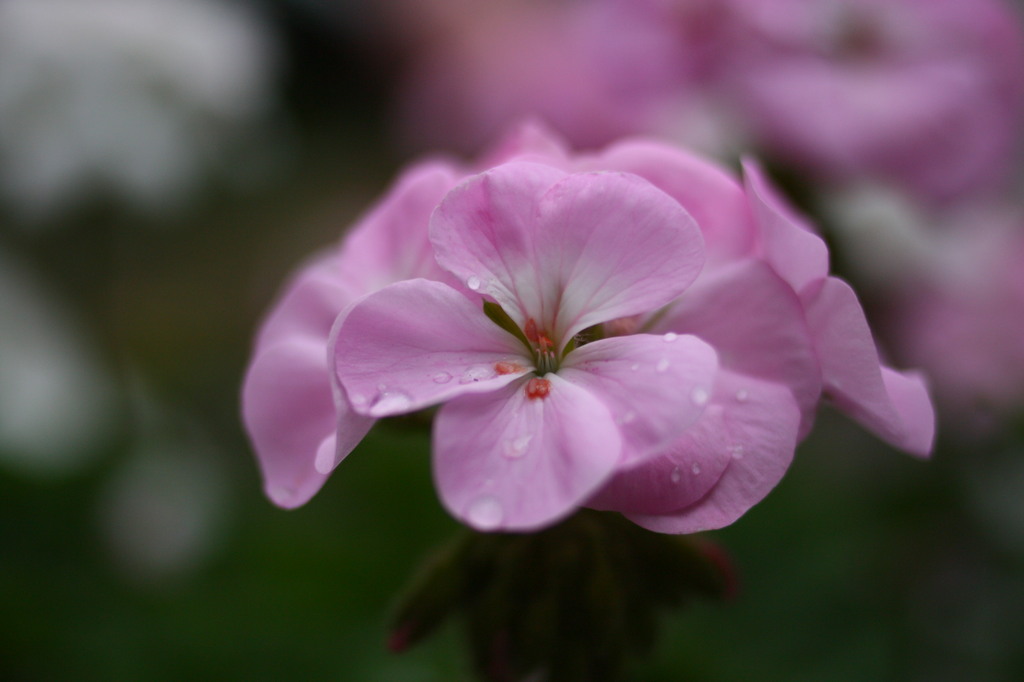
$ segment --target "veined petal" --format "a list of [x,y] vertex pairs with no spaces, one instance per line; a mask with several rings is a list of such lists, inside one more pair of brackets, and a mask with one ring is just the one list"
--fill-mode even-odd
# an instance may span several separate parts
[[930,453],[934,434],[934,412],[923,379],[918,375],[903,375],[881,366],[875,345],[862,309],[852,289],[843,281],[829,276],[810,300],[805,301],[807,319],[814,337],[820,360],[826,392],[838,406],[889,443],[917,456],[926,456]]
[[530,163],[509,163],[472,177],[452,190],[439,205],[430,221],[430,236],[438,263],[473,290],[493,297],[521,328],[529,317],[542,315],[546,293],[534,267],[536,231],[540,228],[539,197],[554,184],[566,176],[565,172],[546,165]]
[[561,332],[563,344],[576,333],[595,324],[652,310],[666,304],[688,288],[700,273],[705,261],[703,239],[695,221],[675,200],[640,177],[626,173],[603,172],[570,175],[549,190],[542,199],[542,223],[538,241],[537,264],[545,280],[563,283],[557,303],[555,333]]
[[800,300],[788,284],[763,262],[750,260],[718,268],[703,275],[657,323],[651,332],[671,331],[696,335],[710,343],[719,354],[719,361],[724,368],[786,385],[794,393],[803,415],[802,433],[809,431],[814,419],[822,388],[821,370]]
[[665,335],[635,335],[599,340],[572,351],[559,371],[559,376],[586,389],[601,400],[610,411],[621,432],[623,440],[623,464],[634,462],[661,451],[699,418],[709,402],[718,364],[715,350],[697,337],[670,333]]
[[457,518],[477,529],[527,531],[546,526],[571,513],[610,476],[620,459],[622,440],[608,410],[595,396],[552,373],[547,375],[551,388],[544,398],[529,398],[525,389],[527,381],[521,380],[488,394],[460,397],[446,404],[439,412],[434,427],[434,467],[436,483],[446,508]]
[[246,375],[242,397],[243,417],[261,468],[266,494],[277,505],[291,509],[305,504],[322,486],[331,470],[361,439],[373,424],[374,420],[356,415],[344,404],[336,405],[331,391],[324,343],[296,341],[272,346],[257,354]]
[[433,216],[430,234],[441,265],[482,293],[490,295],[522,326],[531,316],[561,347],[577,332],[599,322],[640,313],[663,305],[687,288],[703,267],[703,240],[693,219],[669,196],[641,178],[626,173],[586,173],[567,175],[549,167],[514,161],[472,178],[448,194]]
[[770,184],[757,164],[747,159],[743,165],[750,210],[760,231],[761,245],[765,258],[782,278],[798,293],[807,285],[821,280],[828,275],[828,252],[826,244],[787,204]]
[[482,311],[481,303],[475,303],[459,292],[443,283],[420,279],[396,283],[368,296],[351,308],[337,329],[333,346],[335,374],[355,411],[366,416],[381,417],[412,412],[468,392],[494,391],[532,369],[531,360],[524,356],[525,349],[513,336],[490,321]]
[[[675,445],[667,463],[662,461],[649,482],[650,488],[637,488],[634,494],[646,489],[650,495],[668,503],[672,487],[679,487],[678,508],[652,513],[627,513],[627,517],[639,525],[657,532],[682,534],[720,528],[731,524],[762,499],[778,484],[791,462],[795,450],[800,419],[800,411],[789,390],[783,386],[727,372],[720,372],[714,403],[687,436],[688,441]],[[694,483],[705,473],[714,476],[708,489]],[[677,477],[664,471],[668,463],[674,463],[684,475]],[[713,453],[720,461],[704,472]],[[699,472],[690,463],[698,462]],[[706,452],[712,446],[717,452]],[[717,474],[725,460],[724,470]]]

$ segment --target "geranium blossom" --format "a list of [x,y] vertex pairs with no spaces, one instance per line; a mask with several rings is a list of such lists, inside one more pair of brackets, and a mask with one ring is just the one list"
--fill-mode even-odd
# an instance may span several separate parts
[[[745,186],[710,162],[662,144],[639,141],[621,143],[593,156],[572,156],[555,138],[529,127],[488,156],[482,173],[469,173],[439,191],[427,234],[424,208],[407,228],[436,262],[428,279],[403,279],[390,269],[393,283],[361,298],[336,299],[333,338],[324,340],[328,309],[320,316],[306,376],[287,371],[247,388],[247,404],[264,407],[247,421],[277,445],[271,468],[261,453],[268,488],[311,480],[290,506],[304,502],[362,436],[371,420],[442,404],[434,426],[434,478],[450,513],[479,529],[534,529],[553,522],[581,506],[620,511],[647,528],[678,533],[720,527],[736,519],[777,485],[825,396],[891,443],[920,456],[930,451],[933,427],[931,406],[920,377],[882,368],[857,298],[846,284],[829,276],[826,245],[774,192],[755,165],[747,164]],[[295,416],[273,416],[291,402],[265,397],[285,383],[317,385],[324,414],[313,437],[293,441]],[[358,259],[354,239],[343,248],[351,262]],[[277,343],[298,343],[285,327]],[[334,414],[345,415],[328,434]],[[279,472],[302,472],[289,480]]]
[[[373,417],[396,415],[446,401],[435,423],[437,482],[449,510],[478,528],[530,529],[549,524],[583,503],[620,465],[656,454],[696,420],[705,407],[717,364],[715,351],[695,337],[639,335],[599,339],[585,345],[577,336],[595,325],[657,309],[683,292],[703,266],[702,237],[692,218],[672,199],[635,175],[602,173],[567,174],[549,166],[512,162],[470,179],[446,196],[431,220],[431,239],[441,265],[464,280],[473,294],[468,297],[447,285],[421,280],[395,284],[365,299],[350,312],[336,335],[336,372],[356,412]],[[504,330],[485,314],[484,300],[496,301],[510,328]]]

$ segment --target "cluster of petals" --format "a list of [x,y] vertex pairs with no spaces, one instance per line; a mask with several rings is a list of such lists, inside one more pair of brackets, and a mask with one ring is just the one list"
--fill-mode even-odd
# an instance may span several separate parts
[[257,341],[243,396],[244,415],[272,501],[289,508],[306,502],[376,420],[439,405],[433,428],[434,481],[449,513],[476,529],[526,531],[550,525],[582,506],[617,511],[652,531],[686,533],[728,525],[763,498],[780,481],[824,397],[898,448],[923,457],[931,450],[933,412],[921,377],[882,367],[857,297],[846,283],[829,276],[826,244],[777,196],[755,164],[746,164],[742,184],[725,169],[675,148],[650,141],[625,141],[593,155],[574,156],[544,130],[524,128],[473,170],[429,162],[408,172],[342,244],[301,270],[272,311]]

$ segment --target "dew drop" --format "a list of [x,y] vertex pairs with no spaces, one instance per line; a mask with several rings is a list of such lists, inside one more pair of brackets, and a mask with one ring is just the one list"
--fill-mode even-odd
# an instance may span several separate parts
[[399,390],[384,390],[374,400],[371,406],[371,414],[374,416],[387,416],[393,414],[397,414],[407,410],[410,406],[412,401],[411,396]]
[[678,338],[678,334],[673,332],[669,332],[663,335],[663,340],[666,342],[673,342]]
[[477,382],[492,376],[492,373],[490,369],[485,367],[479,366],[468,368],[459,379],[459,384],[465,384]]
[[681,473],[679,468],[677,465],[672,471],[670,475],[670,479],[673,484],[678,484],[681,479]]
[[699,464],[697,463],[693,463],[691,467],[691,472],[695,475],[699,475],[701,472],[701,468]]
[[656,364],[656,372],[663,373],[669,369],[670,363],[667,358],[663,358]]
[[467,510],[467,519],[471,525],[480,530],[492,530],[498,527],[502,522],[504,515],[504,511],[499,500],[492,496],[484,496],[478,498],[471,503]]
[[736,394],[736,400],[740,402],[745,402],[749,399],[749,395],[748,391],[744,389],[739,389]]
[[475,275],[471,275],[466,281],[466,284],[469,289],[475,291],[479,290],[481,286],[481,282],[480,278]]
[[532,439],[532,435],[525,434],[516,438],[511,438],[504,441],[503,446],[503,453],[506,458],[513,459],[520,459],[525,453],[527,447]]
[[744,446],[738,444],[730,447],[730,452],[733,459],[738,460],[742,459],[745,453]]
[[699,406],[707,404],[710,396],[707,390],[701,387],[697,387],[692,390],[691,395],[691,399],[694,404]]
[[640,365],[637,363],[635,363],[630,366],[631,371],[637,371],[640,369]]
[[451,374],[445,371],[443,371],[438,373],[433,376],[433,382],[437,384],[445,384],[451,381],[453,377]]
[[350,401],[352,405],[362,405],[366,404],[367,400],[366,396],[361,394],[355,394],[350,397]]

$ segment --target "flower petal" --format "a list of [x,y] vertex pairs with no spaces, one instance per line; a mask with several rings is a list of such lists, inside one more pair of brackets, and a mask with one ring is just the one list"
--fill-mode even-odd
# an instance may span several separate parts
[[678,201],[692,216],[702,231],[709,259],[736,257],[750,253],[754,242],[753,226],[746,210],[743,189],[729,172],[704,159],[670,146],[653,142],[631,141],[614,145],[596,157],[583,163],[584,168],[619,170],[639,175]]
[[637,461],[662,450],[698,419],[709,401],[718,365],[716,351],[699,338],[671,333],[663,336],[639,335],[609,338],[588,344],[571,352],[559,372],[560,376],[598,397],[610,411],[623,436],[623,464]]
[[281,296],[263,323],[257,338],[254,355],[258,355],[262,350],[284,341],[309,340],[319,340],[325,353],[327,339],[337,314],[355,299],[354,295],[340,282],[337,254],[332,253],[315,258],[299,270],[297,274],[284,288]]
[[495,390],[533,368],[524,348],[515,338],[487,318],[479,301],[475,303],[447,284],[419,279],[396,283],[368,296],[351,308],[337,330],[333,345],[335,373],[355,411],[366,416],[381,417],[411,412],[447,400],[463,393]]
[[830,276],[811,299],[805,302],[807,318],[818,350],[826,392],[838,406],[889,443],[917,456],[927,456],[931,450],[934,433],[934,412],[923,379],[917,375],[903,375],[881,366],[873,339],[862,309],[852,289],[843,281]]
[[761,233],[761,246],[765,258],[782,278],[798,292],[808,285],[821,280],[828,275],[828,251],[825,243],[804,220],[800,218],[771,185],[758,165],[749,159],[743,165],[750,210]]
[[550,167],[515,161],[474,177],[451,192],[440,205],[431,222],[431,236],[440,264],[472,287],[493,297],[520,326],[532,317],[562,345],[576,332],[597,323],[658,308],[685,290],[703,267],[703,241],[694,220],[669,196],[637,176],[620,173],[589,173],[566,175]]
[[793,391],[803,414],[802,434],[808,432],[813,422],[822,388],[820,367],[800,301],[789,285],[761,261],[745,261],[706,272],[654,326],[653,332],[671,331],[696,335],[711,344],[719,354],[719,361],[724,368],[786,385]]
[[291,509],[305,504],[323,485],[332,467],[353,449],[373,424],[373,420],[352,413],[344,404],[336,407],[330,384],[324,344],[313,341],[296,341],[272,346],[261,351],[253,360],[246,376],[242,396],[243,418],[258,458],[267,495],[277,505]]
[[437,415],[434,433],[434,465],[436,484],[446,507],[456,517],[478,530],[504,530],[529,531],[551,524],[575,510],[613,471],[621,455],[621,438],[608,410],[596,397],[553,373],[543,378],[551,383],[546,397],[531,400],[524,389],[527,383],[524,379],[487,394],[462,396],[446,404]]
[[[681,491],[677,499],[682,505],[674,510],[656,513],[627,513],[627,517],[639,525],[657,532],[682,534],[720,528],[731,524],[766,496],[778,483],[788,468],[795,450],[800,419],[800,411],[789,390],[782,386],[727,372],[720,372],[714,403],[682,442],[674,447],[669,461],[684,473],[678,478],[665,472],[666,463],[654,471],[655,480],[645,484],[650,495],[662,495],[677,484]],[[725,463],[724,470],[704,492],[693,481],[706,473],[712,478],[722,466],[722,459]],[[699,474],[689,462],[697,462],[701,469]],[[713,455],[720,461],[713,465],[708,462]]]
[[432,161],[416,165],[402,174],[384,198],[362,217],[344,241],[339,254],[338,276],[355,298],[377,290],[394,282],[419,277],[442,280],[448,276],[437,264],[428,238],[428,227],[431,214],[443,197],[465,174],[448,163]]

